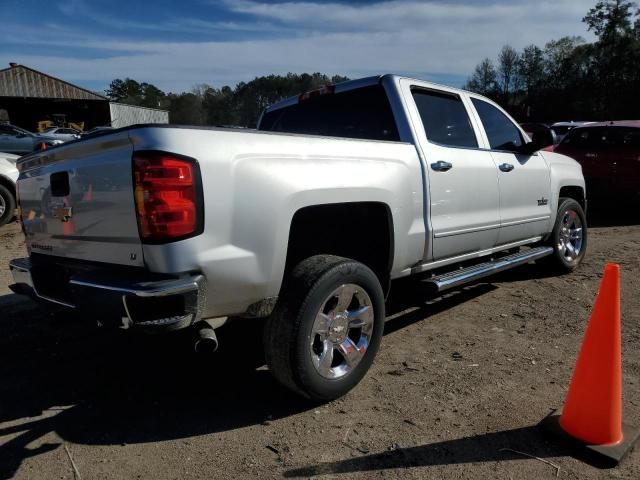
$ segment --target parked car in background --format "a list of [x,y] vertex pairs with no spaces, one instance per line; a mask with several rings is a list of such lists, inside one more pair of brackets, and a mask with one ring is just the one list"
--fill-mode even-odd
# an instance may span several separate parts
[[582,165],[584,175],[590,197],[598,200],[618,198],[640,201],[640,120],[633,121],[616,121],[597,123],[592,123],[571,130],[556,148],[556,152],[572,157]]
[[7,223],[13,218],[16,205],[16,183],[19,173],[16,167],[16,160],[20,157],[16,155],[0,152],[0,226]]
[[79,139],[81,136],[81,132],[75,129],[66,127],[53,127],[43,130],[42,134],[59,139],[63,141],[69,141]]
[[555,136],[554,146],[560,143],[564,137],[571,129],[588,124],[594,122],[580,121],[563,121],[553,123],[550,128],[553,132]]
[[0,124],[0,152],[5,152],[14,154],[23,155],[40,149],[43,143],[47,147],[65,143],[61,139],[45,134],[38,134],[28,131],[16,126],[8,124]]

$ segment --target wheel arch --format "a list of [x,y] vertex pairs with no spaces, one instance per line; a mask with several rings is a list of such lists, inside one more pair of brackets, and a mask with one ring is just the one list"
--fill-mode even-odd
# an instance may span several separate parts
[[565,185],[560,188],[559,193],[559,198],[571,198],[577,201],[581,206],[586,213],[587,206],[586,199],[585,190],[582,186],[576,185]]
[[394,260],[394,225],[392,211],[388,204],[378,201],[357,201],[304,206],[295,211],[292,219],[288,238],[285,267],[285,275],[301,261],[313,255],[328,254],[354,259],[368,266],[378,277],[384,290],[388,287],[390,275]]

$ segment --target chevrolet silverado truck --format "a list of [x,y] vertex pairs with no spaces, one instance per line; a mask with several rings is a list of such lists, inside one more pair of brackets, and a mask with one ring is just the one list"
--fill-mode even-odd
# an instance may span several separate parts
[[568,157],[541,150],[545,145],[529,138],[505,111],[493,102],[473,93],[396,75],[383,75],[327,86],[273,104],[263,112],[256,130],[149,125],[132,126],[34,153],[19,160],[18,210],[30,257],[11,260],[15,292],[29,295],[49,305],[80,311],[103,324],[153,331],[193,328],[197,350],[217,347],[215,329],[230,319],[264,318],[264,352],[270,371],[281,384],[314,401],[338,398],[354,387],[367,372],[381,343],[385,317],[385,299],[393,280],[414,275],[437,293],[525,263],[541,260],[567,272],[577,267],[585,255],[587,238],[585,185],[580,165]]

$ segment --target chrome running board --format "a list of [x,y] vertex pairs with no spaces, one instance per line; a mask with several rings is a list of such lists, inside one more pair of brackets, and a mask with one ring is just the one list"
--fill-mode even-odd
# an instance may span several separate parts
[[433,285],[439,293],[440,292],[480,279],[487,276],[513,268],[547,256],[553,254],[553,248],[543,246],[533,248],[514,254],[491,261],[471,266],[440,275],[435,276],[423,280],[423,282]]

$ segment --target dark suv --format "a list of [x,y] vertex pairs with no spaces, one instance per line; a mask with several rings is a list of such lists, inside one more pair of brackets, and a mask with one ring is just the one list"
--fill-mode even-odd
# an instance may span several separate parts
[[612,199],[622,199],[640,201],[640,120],[632,121],[615,121],[590,124],[570,130],[554,151],[572,157],[582,165],[583,171],[587,186],[588,196],[596,201]]

